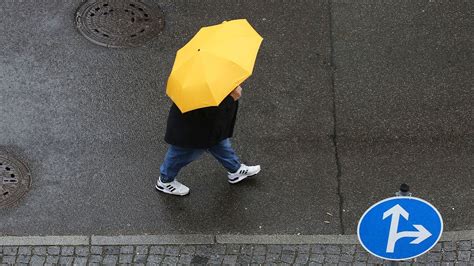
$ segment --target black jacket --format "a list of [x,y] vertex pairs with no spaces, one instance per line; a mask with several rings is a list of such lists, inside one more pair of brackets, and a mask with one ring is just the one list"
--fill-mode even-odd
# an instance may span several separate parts
[[187,112],[183,114],[173,102],[168,117],[165,141],[168,143],[179,147],[207,149],[215,145],[224,139],[232,137],[235,124],[238,107],[238,101],[235,101],[231,96],[227,96],[218,107],[211,107],[203,108]]

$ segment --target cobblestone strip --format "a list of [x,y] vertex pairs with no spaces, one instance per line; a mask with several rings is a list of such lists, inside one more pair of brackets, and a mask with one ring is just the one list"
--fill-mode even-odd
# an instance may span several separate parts
[[[66,265],[115,265],[119,264],[146,265],[206,264],[228,265],[239,264],[260,264],[264,265],[277,264],[330,265],[391,265],[389,261],[385,261],[369,254],[359,245],[325,245],[321,244],[305,245],[267,245],[233,244],[213,244],[211,245],[141,245],[107,246],[10,246],[0,247],[0,265],[51,265],[55,264]],[[474,265],[474,240],[458,241],[440,242],[429,252],[413,260],[397,263],[401,265]]]

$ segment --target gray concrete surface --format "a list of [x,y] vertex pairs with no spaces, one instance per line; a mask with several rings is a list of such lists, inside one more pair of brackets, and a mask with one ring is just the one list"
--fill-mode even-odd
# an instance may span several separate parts
[[[2,15],[0,23],[0,149],[11,151],[28,163],[33,174],[33,188],[17,207],[0,210],[0,235],[18,235],[219,234],[234,233],[257,234],[333,234],[353,232],[358,215],[376,200],[390,196],[407,175],[416,194],[434,202],[445,218],[447,230],[473,229],[472,156],[472,76],[472,34],[467,30],[472,21],[471,2],[423,1],[395,1],[387,6],[349,1],[230,1],[222,4],[218,1],[159,1],[166,15],[165,32],[145,47],[119,50],[103,48],[87,41],[75,30],[74,17],[79,1],[28,1],[18,2],[7,1],[0,3]],[[253,76],[245,83],[234,143],[244,162],[261,164],[264,170],[257,177],[236,186],[227,184],[224,170],[208,155],[183,170],[179,179],[191,188],[191,194],[183,199],[157,194],[152,187],[167,146],[163,141],[165,121],[170,103],[164,92],[167,76],[170,72],[176,51],[203,26],[241,17],[247,18],[264,39]]]

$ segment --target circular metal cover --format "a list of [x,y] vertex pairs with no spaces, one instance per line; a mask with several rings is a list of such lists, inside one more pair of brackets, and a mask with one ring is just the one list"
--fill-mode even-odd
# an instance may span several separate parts
[[136,0],[88,0],[79,8],[76,14],[76,21],[79,31],[89,40],[99,45],[115,48],[121,48],[142,46],[146,42],[155,37],[163,30],[164,24],[164,17],[162,11],[157,7],[152,8],[140,1]]
[[9,207],[13,205],[17,202],[28,192],[31,185],[31,177],[28,169],[25,164],[18,160],[10,156],[4,154],[0,154],[0,207]]

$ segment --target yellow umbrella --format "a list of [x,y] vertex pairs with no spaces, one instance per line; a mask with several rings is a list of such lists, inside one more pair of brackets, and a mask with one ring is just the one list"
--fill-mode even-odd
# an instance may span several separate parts
[[197,34],[183,47],[178,51],[175,60],[167,85],[166,93],[183,113],[197,109],[212,106],[218,106],[227,95],[236,87],[249,77],[252,73],[258,50],[263,39],[252,27],[245,18],[231,21],[225,21],[221,24],[201,28]]

